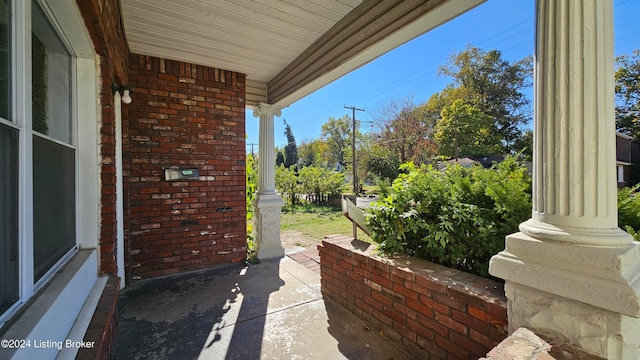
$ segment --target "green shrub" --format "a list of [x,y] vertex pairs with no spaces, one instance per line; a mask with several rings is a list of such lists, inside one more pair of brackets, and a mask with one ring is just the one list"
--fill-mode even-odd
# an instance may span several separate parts
[[306,195],[307,199],[313,199],[313,203],[319,205],[325,203],[329,196],[340,194],[345,185],[345,177],[343,173],[335,172],[327,168],[323,167],[308,166],[300,169],[298,178],[300,185],[300,191]]
[[302,201],[310,202],[319,205],[326,203],[329,197],[340,193],[343,189],[345,185],[344,174],[335,172],[325,167],[308,166],[304,167],[297,171],[294,167],[287,167],[281,165],[275,168],[275,181],[276,189],[281,193],[286,204],[294,207]]
[[282,194],[283,199],[285,203],[294,206],[297,204],[297,195],[300,190],[299,182],[297,177],[296,172],[294,167],[285,167],[282,163],[279,166],[275,168],[275,185],[278,192]]
[[368,224],[373,233],[372,238],[379,244],[379,249],[386,253],[404,253],[454,268],[484,276],[488,276],[488,262],[493,255],[504,249],[505,235],[518,231],[518,224],[531,217],[531,181],[525,170],[513,156],[489,170],[481,167],[464,168],[456,165],[441,171],[426,166],[416,167],[412,164],[402,165],[403,173],[393,182],[389,194],[374,204],[368,216]]
[[618,223],[619,227],[625,230],[633,236],[636,241],[640,241],[640,196],[637,195],[637,191],[640,187],[640,183],[632,188],[623,188],[618,190]]
[[246,166],[245,170],[246,176],[246,213],[247,227],[246,231],[247,237],[247,258],[251,258],[255,257],[255,243],[252,231],[252,226],[251,221],[253,213],[252,203],[255,191],[257,190],[258,179],[257,162],[252,154],[248,154],[246,158]]

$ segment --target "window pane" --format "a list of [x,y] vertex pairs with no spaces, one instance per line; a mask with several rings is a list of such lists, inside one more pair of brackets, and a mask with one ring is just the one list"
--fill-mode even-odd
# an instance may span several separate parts
[[18,171],[18,148],[17,131],[4,125],[0,124],[0,315],[19,299],[18,277]]
[[7,0],[0,0],[0,117],[10,120],[11,106],[11,59],[11,20],[11,9]]
[[36,1],[32,1],[32,118],[34,130],[63,142],[71,144],[71,56],[63,42]]
[[34,226],[34,253],[35,281],[39,279],[67,252],[75,245],[75,151],[68,147],[34,135],[33,140],[33,195],[34,211],[33,218]]

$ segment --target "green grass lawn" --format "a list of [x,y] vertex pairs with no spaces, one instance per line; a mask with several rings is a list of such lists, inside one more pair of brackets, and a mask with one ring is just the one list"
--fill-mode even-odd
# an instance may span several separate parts
[[[293,208],[287,207],[283,209],[281,219],[281,231],[295,230],[317,239],[322,239],[328,235],[340,234],[350,236],[352,236],[352,224],[350,220],[343,216],[340,209],[328,207],[308,206],[297,206]],[[358,238],[364,241],[373,242],[363,231],[358,228]]]

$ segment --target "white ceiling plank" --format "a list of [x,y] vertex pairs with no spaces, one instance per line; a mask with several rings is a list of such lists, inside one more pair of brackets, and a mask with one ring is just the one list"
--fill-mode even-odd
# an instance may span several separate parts
[[358,6],[363,2],[359,0],[339,0],[336,2],[338,2],[347,6],[351,8],[354,8]]
[[[276,9],[264,7],[259,3],[249,2],[255,8],[249,8],[242,6],[242,0],[233,1],[223,1],[219,0],[209,3],[193,0],[185,2],[185,0],[179,2],[166,0],[127,0],[122,3],[134,5],[139,9],[152,8],[156,12],[168,14],[186,14],[193,18],[215,25],[225,22],[232,27],[244,26],[247,30],[254,28],[273,33],[287,36],[287,31],[293,31],[292,35],[299,36],[309,33],[311,37],[316,38],[325,31],[327,27],[311,26],[309,21],[290,16],[283,21],[272,15],[283,17],[281,12]],[[268,9],[270,14],[265,13]]]
[[355,0],[351,1],[351,4],[345,3],[344,1],[330,0],[303,0],[305,1],[297,0],[283,0],[291,3],[298,4],[302,2],[309,3],[308,7],[313,11],[317,7],[325,8],[326,9],[337,14],[341,15],[341,17],[350,12],[362,3],[362,0]]
[[[313,32],[307,29],[305,33],[299,29],[292,29],[283,28],[271,29],[271,27],[257,22],[251,22],[244,18],[235,16],[228,17],[224,14],[217,13],[205,16],[201,13],[185,12],[177,12],[178,9],[167,8],[150,3],[145,6],[139,7],[132,6],[127,3],[123,3],[125,29],[128,25],[128,18],[133,17],[147,19],[150,21],[161,21],[166,24],[170,24],[176,22],[180,22],[180,26],[186,30],[196,31],[206,34],[213,30],[229,33],[245,41],[278,41],[282,42],[288,39],[306,44],[315,40],[322,32]],[[167,2],[163,0],[151,0],[157,2]]]
[[[180,50],[188,54],[197,54],[210,57],[214,56],[224,63],[231,64],[235,67],[225,69],[237,71],[249,68],[253,68],[254,73],[259,71],[267,64],[274,64],[271,68],[280,68],[285,61],[280,60],[280,64],[270,56],[258,59],[250,56],[253,52],[248,49],[241,52],[231,52],[214,48],[202,46],[192,43],[186,43],[181,44]],[[175,49],[175,43],[171,41],[164,41],[161,37],[144,34],[131,34],[129,37],[131,43],[150,46],[156,45],[165,49]]]
[[[319,5],[311,1],[288,1],[284,0],[278,2],[277,10],[285,14],[287,20],[289,15],[298,17],[307,21],[310,21],[324,26],[326,31],[341,19],[344,15],[344,13],[340,13],[328,8]],[[262,4],[266,7],[270,7],[273,9],[274,0],[252,0],[258,3]]]
[[[320,1],[298,0],[285,0],[282,2],[295,7],[305,9],[305,11],[324,17],[331,20],[333,24],[334,24],[341,20],[343,17],[354,9],[353,7],[349,7],[337,1]],[[265,2],[270,0],[261,0]]]
[[308,9],[307,1],[303,2],[306,7],[302,7],[282,1],[264,0],[233,0],[234,4],[247,8],[251,7],[254,10],[258,12],[263,16],[271,18],[274,21],[284,24],[291,23],[304,28],[308,27],[312,24],[316,26],[324,32],[333,26],[342,17],[327,13],[324,15]]
[[[188,31],[173,25],[165,25],[161,22],[151,21],[147,19],[143,24],[139,18],[132,16],[129,21],[133,25],[128,34],[149,34],[149,41],[153,41],[153,36],[169,41],[170,40],[174,41],[178,47],[184,44],[188,45],[194,43],[204,47],[215,48],[231,53],[235,51],[253,49],[253,51],[265,53],[266,56],[272,55],[274,59],[277,58],[283,58],[287,59],[298,54],[301,48],[300,45],[283,44],[279,42],[265,41],[258,41],[250,43],[234,41],[234,38],[227,35],[216,36],[217,32],[211,32],[205,36],[195,31]],[[272,50],[277,49],[277,54]]]

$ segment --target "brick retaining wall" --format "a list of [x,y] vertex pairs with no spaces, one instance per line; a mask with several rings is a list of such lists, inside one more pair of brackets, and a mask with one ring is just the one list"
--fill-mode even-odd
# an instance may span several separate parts
[[340,304],[356,314],[411,353],[422,359],[477,359],[484,356],[507,336],[507,324],[506,301],[502,284],[425,261],[407,257],[382,258],[375,255],[375,246],[348,237],[333,236],[327,237],[319,247],[323,295]]

